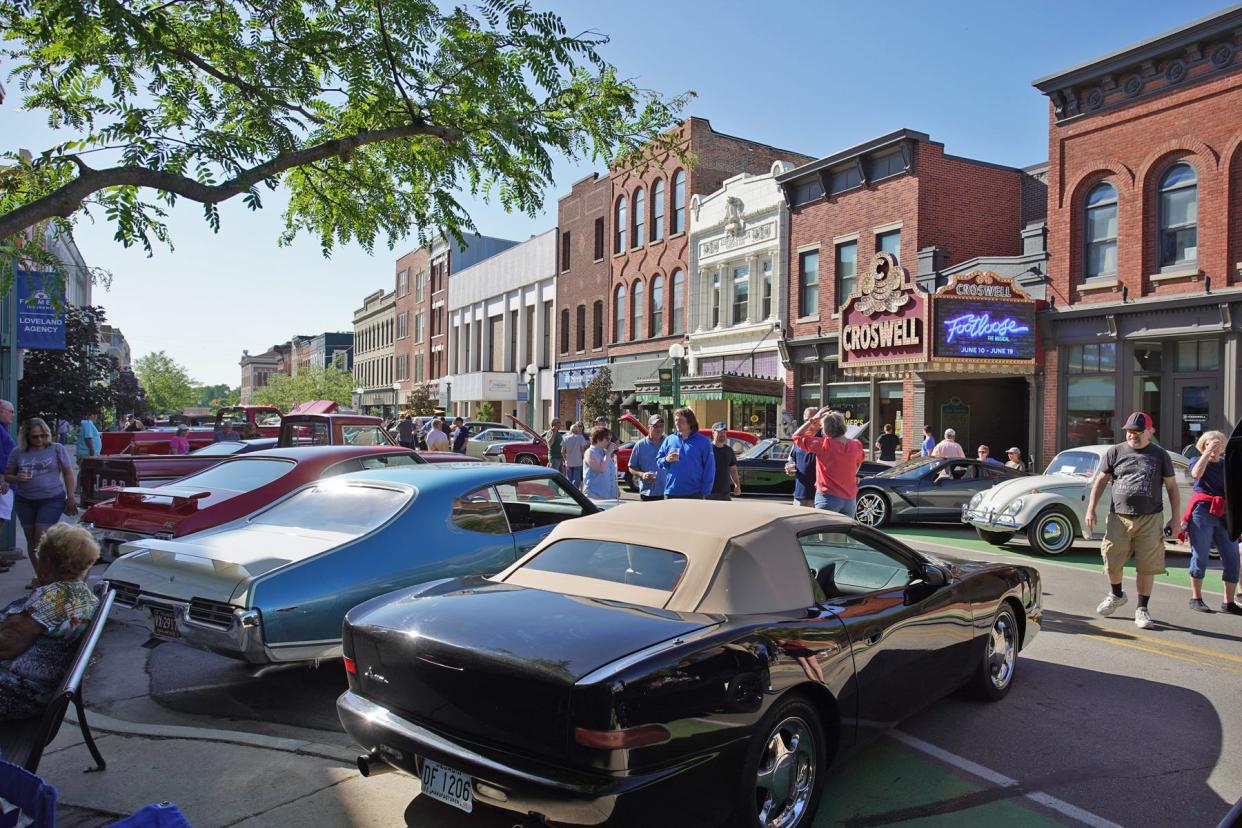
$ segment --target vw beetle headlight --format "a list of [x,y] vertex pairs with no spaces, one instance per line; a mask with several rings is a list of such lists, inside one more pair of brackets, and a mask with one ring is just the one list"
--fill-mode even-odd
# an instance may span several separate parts
[[1023,498],[1017,498],[1008,505],[1002,513],[1006,515],[1016,515],[1022,508],[1024,504]]
[[979,492],[972,496],[969,502],[969,508],[973,509],[977,507],[982,501],[984,497],[984,492]]

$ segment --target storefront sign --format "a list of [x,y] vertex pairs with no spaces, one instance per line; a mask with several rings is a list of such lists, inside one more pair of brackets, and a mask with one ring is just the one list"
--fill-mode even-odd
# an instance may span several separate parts
[[846,303],[841,312],[840,361],[842,367],[917,363],[927,360],[927,296],[910,282],[907,274],[890,253],[876,253],[870,270],[859,274],[858,289]]
[[979,360],[1032,361],[1036,358],[1035,303],[1009,280],[992,273],[976,271],[956,278],[933,297],[935,327],[933,356],[937,358]]
[[747,245],[775,238],[776,222],[768,222],[763,224],[748,227],[735,234],[730,234],[703,242],[700,246],[700,257],[706,257]]
[[17,347],[31,349],[65,350],[65,301],[63,285],[58,274],[18,270],[16,282],[18,302],[17,307]]

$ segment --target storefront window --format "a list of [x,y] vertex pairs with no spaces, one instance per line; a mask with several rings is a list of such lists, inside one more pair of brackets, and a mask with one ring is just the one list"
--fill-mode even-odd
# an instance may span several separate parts
[[1067,371],[1066,396],[1066,444],[1068,448],[1114,442],[1113,421],[1115,415],[1116,383],[1115,377],[1116,343],[1095,344],[1071,346],[1065,350]]
[[822,366],[818,363],[799,365],[797,369],[798,392],[798,411],[794,413],[795,419],[801,422],[802,411],[808,407],[820,408],[821,404],[820,387],[820,374]]
[[772,403],[745,402],[736,404],[732,407],[731,425],[762,437],[774,436],[776,432],[776,405]]
[[1133,347],[1134,362],[1133,369],[1136,373],[1142,372],[1161,373],[1163,365],[1162,342],[1136,342]]
[[1176,368],[1178,372],[1212,371],[1219,370],[1219,350],[1217,340],[1188,340],[1177,343],[1177,357]]
[[848,425],[861,425],[867,422],[870,416],[870,383],[836,383],[828,386],[828,403],[844,414]]
[[[872,431],[876,437],[883,432],[883,425],[894,425],[894,431],[899,437],[903,435],[903,401],[904,395],[902,382],[883,382],[878,385],[880,407],[878,424]],[[902,449],[906,449],[917,446],[903,444]]]

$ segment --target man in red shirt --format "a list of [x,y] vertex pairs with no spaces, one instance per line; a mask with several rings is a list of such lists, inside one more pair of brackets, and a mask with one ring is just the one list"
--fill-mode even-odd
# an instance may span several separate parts
[[[858,440],[845,438],[846,424],[843,415],[824,407],[793,433],[795,446],[815,455],[817,465],[815,508],[837,512],[851,518],[855,517],[855,503],[857,492],[857,471],[864,459],[864,449]],[[814,436],[817,429],[821,431],[823,436]]]

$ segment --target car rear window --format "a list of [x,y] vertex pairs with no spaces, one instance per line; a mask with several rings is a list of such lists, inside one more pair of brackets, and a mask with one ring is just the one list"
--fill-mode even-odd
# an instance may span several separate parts
[[228,456],[242,451],[247,445],[242,442],[221,442],[208,445],[190,452],[190,454],[197,456]]
[[232,460],[227,460],[199,473],[185,478],[177,484],[178,487],[187,486],[201,487],[205,489],[224,489],[238,491],[249,491],[273,482],[296,468],[293,462],[279,459],[239,458]]
[[587,578],[670,592],[674,590],[686,568],[687,557],[679,552],[613,541],[578,539],[565,539],[549,545],[524,565],[523,569]]
[[383,524],[395,514],[411,497],[411,492],[407,491],[359,485],[342,485],[336,481],[327,481],[303,490],[253,518],[250,523],[349,534],[362,534]]

